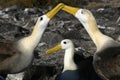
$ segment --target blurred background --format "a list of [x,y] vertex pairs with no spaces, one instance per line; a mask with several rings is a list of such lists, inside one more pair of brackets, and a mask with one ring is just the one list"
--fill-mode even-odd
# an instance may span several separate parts
[[[98,7],[102,6],[111,5],[115,7],[120,5],[120,4],[119,2],[118,4],[119,0],[0,0],[0,6],[3,7],[8,7],[14,5],[18,5],[26,7],[40,7],[44,8],[50,6],[54,6],[59,3],[61,2],[67,4],[74,6],[72,5],[76,6],[83,5],[88,5],[92,7],[100,6]],[[96,4],[97,5],[92,5],[92,4]]]

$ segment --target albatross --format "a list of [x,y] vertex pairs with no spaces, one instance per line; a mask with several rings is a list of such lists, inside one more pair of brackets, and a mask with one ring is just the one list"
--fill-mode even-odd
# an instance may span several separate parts
[[76,64],[75,65],[74,58],[74,46],[72,41],[68,39],[63,39],[65,40],[62,40],[60,44],[59,44],[53,48],[50,49],[46,51],[46,54],[50,54],[56,51],[58,51],[62,49],[65,49],[64,62],[64,67],[62,72],[57,80],[83,80],[80,75],[79,72],[79,71]]
[[33,52],[40,40],[48,24],[48,23],[53,16],[63,7],[63,4],[61,3],[59,4],[53,9],[44,15],[43,15],[39,17],[38,18],[36,23],[31,34],[29,36],[25,37],[22,38],[16,41],[3,40],[5,41],[0,40],[0,74],[9,74],[7,73],[11,74],[18,73],[22,71],[28,67],[31,63],[33,60]]
[[88,33],[95,44],[97,48],[97,49],[93,56],[93,65],[95,70],[99,76],[105,80],[120,80],[120,43],[116,42],[115,40],[108,36],[100,32],[100,30],[99,30],[95,19],[93,15],[90,10],[78,8],[70,6],[64,5],[65,6],[61,9],[71,14],[77,18],[82,24]]

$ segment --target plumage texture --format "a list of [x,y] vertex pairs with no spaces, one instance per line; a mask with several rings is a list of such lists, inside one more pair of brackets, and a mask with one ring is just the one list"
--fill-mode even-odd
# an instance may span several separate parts
[[[0,72],[2,72],[2,70],[4,71],[5,70],[6,72],[9,72],[9,70],[8,69],[11,68],[12,65],[10,64],[13,63],[15,60],[11,60],[14,59],[16,55],[15,54],[20,52],[17,49],[13,41],[5,41],[5,40],[4,41],[0,41]],[[9,64],[7,64],[8,62]],[[17,58],[16,59],[17,60]],[[11,52],[11,53],[10,52]],[[12,58],[11,58],[12,57]],[[5,72],[4,72],[5,73]]]
[[116,42],[112,41],[114,42],[112,42],[106,46],[105,44],[106,47],[104,47],[100,50],[95,53],[94,62],[93,60],[94,67],[98,74],[102,76],[104,79],[109,80],[119,80],[120,78],[120,45]]

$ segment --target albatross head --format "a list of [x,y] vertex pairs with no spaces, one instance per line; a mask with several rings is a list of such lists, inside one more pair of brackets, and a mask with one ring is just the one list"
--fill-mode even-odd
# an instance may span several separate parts
[[73,48],[73,44],[71,40],[67,39],[65,39],[61,41],[61,43],[54,47],[46,51],[46,54],[50,54],[54,52],[58,51],[62,49],[65,49],[66,50],[70,48]]
[[68,49],[74,46],[73,45],[73,44],[71,40],[67,39],[63,40],[61,42],[62,49]]
[[95,21],[95,20],[92,14],[89,10],[85,9],[77,8],[65,5],[64,6],[62,9],[62,10],[67,12],[71,14],[76,17],[76,18],[80,20],[80,21],[83,25],[89,23],[93,21],[94,23]]
[[59,3],[56,7],[44,15],[40,16],[37,21],[36,25],[43,26],[41,27],[47,26],[48,23],[50,19],[54,17],[57,12],[62,8],[63,8],[64,4],[63,3]]

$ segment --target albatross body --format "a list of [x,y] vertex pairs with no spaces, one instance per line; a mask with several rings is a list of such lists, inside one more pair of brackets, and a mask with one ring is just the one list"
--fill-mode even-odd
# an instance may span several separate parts
[[60,44],[59,44],[55,47],[51,49],[50,49],[45,53],[49,54],[62,49],[65,49],[64,62],[64,66],[63,70],[61,74],[58,78],[58,79],[55,80],[82,80],[80,76],[79,72],[77,68],[77,65],[75,63],[73,57],[74,59],[74,46],[71,40],[67,39],[63,40],[62,40]]
[[120,44],[111,38],[112,37],[107,36],[100,32],[100,30],[98,29],[96,21],[93,15],[90,11],[86,9],[82,9],[76,8],[69,6],[66,5],[61,9],[73,15],[81,22],[88,33],[95,44],[97,48],[97,49],[94,55],[93,60],[93,64],[94,68],[99,75],[105,80],[120,80]]
[[0,41],[0,74],[15,73],[21,72],[23,70],[28,67],[31,63],[33,59],[33,52],[35,48],[39,42],[42,36],[42,35],[46,28],[49,21],[63,6],[63,4],[60,4],[58,5],[52,10],[46,14],[38,18],[37,22],[34,27],[33,31],[30,36],[26,37],[23,38],[17,41]]

